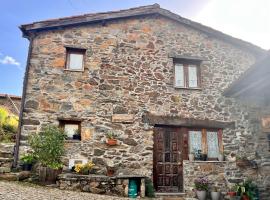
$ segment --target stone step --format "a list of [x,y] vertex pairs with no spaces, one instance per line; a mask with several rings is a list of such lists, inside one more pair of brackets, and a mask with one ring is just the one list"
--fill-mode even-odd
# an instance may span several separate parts
[[1,162],[4,163],[9,162],[13,162],[13,156],[12,158],[0,157],[0,164]]
[[12,170],[8,167],[0,167],[0,174],[3,173],[8,173]]
[[15,143],[0,143],[0,151],[2,152],[6,152],[13,153],[14,149],[14,147]]
[[13,152],[0,151],[0,157],[7,158],[12,158],[13,156]]
[[20,171],[22,172],[12,173],[4,173],[0,174],[0,180],[15,181],[23,180],[29,178],[31,176],[31,172],[29,171]]
[[185,197],[185,193],[156,193],[156,197],[158,197],[162,199],[163,200],[185,200],[184,195]]

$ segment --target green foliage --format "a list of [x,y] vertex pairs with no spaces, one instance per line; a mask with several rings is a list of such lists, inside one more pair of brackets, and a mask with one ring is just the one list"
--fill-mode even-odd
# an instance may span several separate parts
[[145,181],[146,196],[152,198],[156,197],[155,196],[155,192],[153,184],[151,180],[152,179],[147,178]]
[[63,130],[55,126],[47,126],[38,134],[36,134],[30,137],[29,142],[34,152],[34,156],[36,156],[38,161],[44,166],[47,167],[54,169],[60,169],[62,166],[61,157],[64,153],[64,145],[65,137],[66,137]]
[[32,154],[26,154],[22,156],[21,159],[22,163],[25,164],[32,164],[36,161],[36,157]]
[[241,196],[245,194],[251,199],[249,200],[256,200],[258,195],[258,189],[256,185],[256,184],[253,183],[252,180],[247,180],[242,183],[238,184],[236,184],[234,188],[237,193],[237,195]]
[[18,123],[18,117],[9,113],[7,109],[0,107],[0,141],[3,142],[11,142],[14,140],[16,131],[17,131]]
[[109,139],[115,139],[117,136],[117,134],[111,130],[107,132],[106,137]]

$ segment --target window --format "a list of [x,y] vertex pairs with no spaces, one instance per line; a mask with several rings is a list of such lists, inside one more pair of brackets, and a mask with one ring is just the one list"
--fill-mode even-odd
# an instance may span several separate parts
[[218,155],[222,152],[223,148],[222,141],[222,131],[220,130],[213,130],[201,129],[193,130],[191,129],[188,131],[189,135],[189,152],[193,152],[199,150],[201,150],[202,153],[207,154],[208,159],[212,160],[210,159],[218,158]]
[[84,61],[85,49],[79,49],[71,48],[67,48],[67,55],[66,68],[67,70],[78,71],[83,71],[84,67]]
[[60,120],[60,127],[65,131],[65,135],[66,134],[68,139],[73,139],[80,140],[81,138],[81,122],[79,121],[64,120]]
[[199,77],[200,77],[199,65],[195,64],[176,63],[175,64],[175,87],[178,88],[199,88],[200,86],[200,81]]

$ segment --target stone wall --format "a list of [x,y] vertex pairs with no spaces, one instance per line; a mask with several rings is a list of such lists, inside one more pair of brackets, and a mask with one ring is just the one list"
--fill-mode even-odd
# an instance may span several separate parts
[[[96,194],[100,194],[115,195],[128,197],[129,183],[129,181],[131,177],[123,177],[125,176],[117,177],[110,177],[102,175],[83,175],[73,174],[67,173],[69,174],[63,174],[59,175],[59,179],[58,183],[57,183],[60,189],[70,190],[77,191],[90,192]],[[143,177],[137,178],[138,190],[137,194],[141,197],[145,197],[145,178]]]
[[[249,157],[255,156],[255,150],[257,146],[252,138],[256,137],[254,127],[250,122],[247,108],[235,100],[223,97],[222,92],[250,66],[255,60],[254,55],[237,47],[180,24],[174,21],[157,16],[106,22],[106,24],[94,24],[58,30],[41,32],[33,38],[33,47],[30,57],[29,81],[27,87],[21,140],[20,153],[27,150],[27,136],[36,133],[44,124],[59,124],[59,118],[74,118],[82,120],[82,133],[92,136],[88,139],[80,142],[73,142],[66,145],[67,150],[64,160],[81,156],[91,159],[98,165],[103,167],[112,163],[118,170],[118,173],[131,174],[140,174],[152,177],[153,159],[153,126],[143,122],[141,117],[146,113],[165,116],[176,116],[184,118],[216,120],[226,122],[236,122],[236,128],[227,128],[223,130],[224,153],[234,152],[240,154],[247,153]],[[201,63],[202,88],[198,90],[175,89],[173,85],[174,76],[173,69],[173,59],[167,56],[171,53],[181,55],[202,57],[206,59]],[[86,48],[85,68],[84,72],[73,72],[64,70],[66,54],[65,46],[71,46]],[[105,143],[105,133],[112,129],[119,134],[119,144],[115,147],[108,147]]]
[[[224,197],[225,197],[230,188],[232,188],[236,183],[240,183],[249,178],[255,180],[258,178],[257,169],[253,169],[252,167],[246,167],[245,169],[237,167],[236,162],[224,161],[225,162],[211,161],[198,161],[192,162],[188,161],[184,161],[183,165],[184,167],[183,173],[184,175],[184,188],[187,196],[195,196],[195,193],[191,190],[194,189],[194,180],[200,177],[207,177],[209,181],[210,185],[210,191],[215,185],[219,189]],[[245,172],[243,175],[243,170]]]

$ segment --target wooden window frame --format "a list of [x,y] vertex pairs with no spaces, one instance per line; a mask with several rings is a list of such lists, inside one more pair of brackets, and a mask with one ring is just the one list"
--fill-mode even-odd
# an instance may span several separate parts
[[[74,124],[78,125],[78,130],[81,136],[81,121],[75,120],[59,120],[59,127],[64,130],[66,124]],[[68,140],[74,140],[72,138],[68,138]]]
[[[196,62],[174,62],[174,87],[180,89],[201,89],[201,74],[200,63]],[[175,67],[178,63],[179,64],[183,65],[184,86],[176,86],[176,82]],[[197,77],[197,87],[189,87],[189,66],[194,66],[196,67]]]
[[[189,137],[189,131],[201,131],[202,137],[202,142],[201,140],[202,146],[202,154],[208,154],[207,135],[207,131],[210,131],[217,132],[218,141],[219,153],[222,154],[223,154],[224,150],[222,138],[222,129],[218,129],[204,128],[189,128],[187,129],[188,133],[188,139]],[[207,160],[217,160],[217,157],[207,157]]]
[[[82,72],[84,71],[84,67],[85,59],[86,49],[75,48],[67,47],[66,48],[66,57],[65,70],[68,71]],[[82,65],[82,69],[71,69],[70,66],[70,54],[76,54],[83,55]]]

